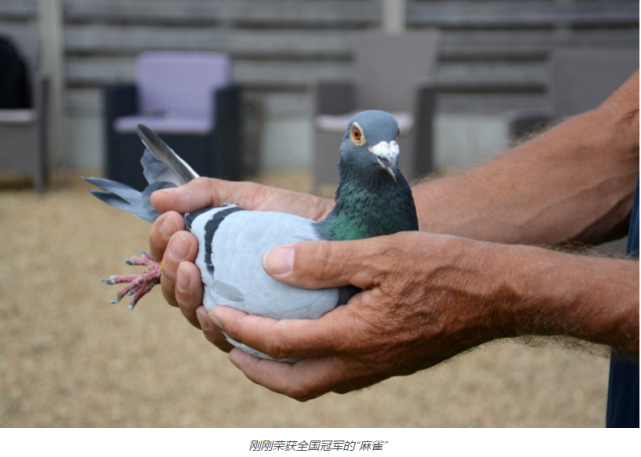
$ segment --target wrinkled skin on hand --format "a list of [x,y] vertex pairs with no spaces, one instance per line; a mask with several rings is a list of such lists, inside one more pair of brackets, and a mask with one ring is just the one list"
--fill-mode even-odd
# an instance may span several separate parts
[[406,232],[388,236],[348,242],[309,242],[276,248],[265,255],[264,267],[274,278],[288,284],[314,289],[352,284],[364,289],[345,306],[339,307],[317,320],[275,320],[249,315],[229,307],[215,307],[209,316],[232,337],[277,359],[296,357],[306,357],[294,365],[259,359],[235,348],[229,358],[252,381],[303,402],[330,391],[343,393],[368,386],[390,377],[410,374],[429,367],[502,334],[507,318],[493,304],[499,301],[506,304],[507,288],[493,279],[497,276],[488,262],[478,262],[478,258],[492,259],[502,255],[500,245],[478,242],[456,237],[432,235],[418,232]]
[[[202,304],[203,289],[199,270],[193,263],[197,251],[196,240],[186,232],[179,213],[169,212],[155,222],[150,237],[153,257],[163,259],[163,292],[167,301],[179,307],[190,322],[203,330],[206,339],[230,354],[230,360],[252,381],[303,402],[328,392],[344,393],[371,385],[393,376],[406,375],[431,366],[493,339],[526,335],[564,335],[638,353],[639,290],[637,261],[583,257],[522,245],[506,245],[422,232],[404,232],[389,236],[344,242],[315,241],[279,247],[266,253],[262,265],[274,279],[295,286],[313,289],[354,285],[362,289],[347,305],[338,307],[317,320],[275,320],[249,315],[229,307],[217,306],[208,315]],[[246,207],[252,204],[261,209],[282,209],[283,201],[309,218],[320,219],[331,210],[331,202],[314,197],[245,183],[229,183],[213,180],[197,180],[180,189],[153,195],[153,204],[161,210],[172,208],[185,212],[230,201]],[[232,338],[275,358],[304,358],[294,365],[255,358],[226,343],[221,328]],[[238,195],[228,191],[240,188]]]

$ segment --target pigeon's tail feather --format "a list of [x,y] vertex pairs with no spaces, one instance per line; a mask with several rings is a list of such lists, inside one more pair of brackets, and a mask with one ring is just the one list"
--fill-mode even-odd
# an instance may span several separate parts
[[157,135],[150,129],[141,123],[137,127],[137,132],[142,141],[147,148],[144,153],[141,162],[144,169],[144,175],[150,185],[156,182],[167,182],[172,183],[176,186],[180,186],[200,176],[182,159]]
[[91,191],[92,194],[109,205],[122,209],[140,218],[153,223],[161,214],[150,204],[150,197],[153,192],[160,189],[180,186],[200,176],[171,149],[162,139],[146,126],[139,124],[136,130],[146,149],[141,160],[144,175],[149,184],[142,193],[124,184],[115,181],[99,178],[82,178],[104,190],[102,191]]
[[130,187],[118,182],[101,178],[89,177],[83,177],[83,179],[103,189],[103,191],[91,190],[90,192],[99,199],[113,207],[124,210],[142,219],[153,223],[162,213],[155,209],[150,202],[150,196],[154,191],[165,188],[176,187],[173,183],[167,182],[156,182],[149,185],[142,193]]

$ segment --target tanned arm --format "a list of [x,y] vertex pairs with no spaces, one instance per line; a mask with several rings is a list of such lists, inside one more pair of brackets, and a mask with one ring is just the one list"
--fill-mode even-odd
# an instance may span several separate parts
[[572,118],[479,168],[454,176],[422,183],[413,187],[421,229],[433,233],[453,234],[475,239],[509,243],[555,245],[570,241],[594,243],[626,234],[638,172],[639,150],[639,77],[638,72],[597,109]]
[[364,290],[347,303],[315,321],[295,320],[276,321],[246,314],[232,308],[215,307],[209,315],[216,326],[235,339],[276,358],[309,357],[293,365],[261,360],[235,349],[229,358],[254,382],[302,401],[333,391],[341,393],[371,385],[395,375],[406,375],[433,365],[493,339],[530,335],[573,337],[639,354],[639,264],[635,261],[578,256],[526,245],[550,245],[573,241],[592,243],[623,234],[628,225],[638,171],[638,72],[597,109],[569,120],[478,169],[452,177],[421,183],[413,188],[422,231],[349,242],[310,242],[275,248],[262,259],[266,272],[280,282],[299,287],[324,288],[352,284]]

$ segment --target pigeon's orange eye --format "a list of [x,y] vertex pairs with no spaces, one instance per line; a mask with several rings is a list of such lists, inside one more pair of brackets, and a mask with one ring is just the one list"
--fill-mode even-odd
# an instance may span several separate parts
[[357,146],[363,146],[366,142],[365,135],[361,127],[358,123],[354,122],[352,125],[350,132],[350,139],[353,144]]

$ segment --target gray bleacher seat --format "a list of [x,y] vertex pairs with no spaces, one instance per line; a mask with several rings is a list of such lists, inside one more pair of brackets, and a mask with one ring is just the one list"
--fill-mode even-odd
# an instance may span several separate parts
[[549,64],[549,106],[547,110],[538,112],[525,110],[515,111],[508,113],[509,131],[511,140],[517,140],[552,122],[588,111],[597,107],[632,75],[639,67],[639,58],[638,49],[593,49],[570,48],[554,50],[551,54]]

